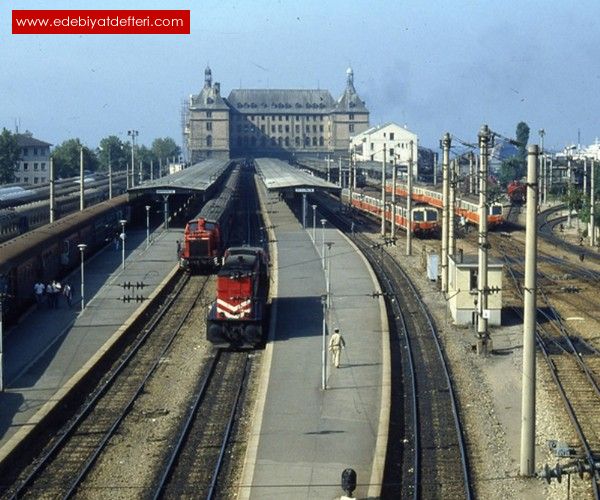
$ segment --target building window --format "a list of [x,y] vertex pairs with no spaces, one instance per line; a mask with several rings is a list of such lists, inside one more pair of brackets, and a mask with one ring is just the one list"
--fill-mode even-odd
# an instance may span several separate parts
[[354,124],[350,123],[352,124],[349,124],[349,132],[354,132]]
[[283,121],[283,116],[281,115],[279,115],[279,121]]
[[24,177],[23,180],[24,183],[29,183],[28,177]]
[[310,146],[310,139],[309,137],[305,137],[304,140],[304,145],[306,146]]
[[285,145],[287,148],[290,144],[289,143],[289,138],[287,135],[285,138]]
[[312,142],[313,146],[317,146],[317,138],[315,137],[313,137]]
[[296,115],[296,120],[300,121],[298,120],[300,120],[300,116],[298,115]]
[[319,131],[322,133],[324,131],[324,127],[323,125],[319,125]]
[[351,113],[349,115],[349,120],[354,120],[354,115],[355,114]]
[[278,127],[278,132],[281,133],[283,132],[283,127],[284,126],[280,125]]
[[296,124],[295,127],[295,131],[297,134],[300,133],[300,125]]
[[371,155],[370,158],[371,161],[374,161],[374,155]]
[[212,111],[206,111],[206,116],[207,118],[211,118],[212,116]]
[[276,131],[276,127],[275,125],[271,125],[271,133],[275,133]]
[[34,177],[34,184],[38,184],[38,177]]
[[28,149],[29,148],[26,147],[22,148],[22,152],[23,156],[27,156],[28,154]]
[[208,147],[212,147],[212,136],[210,135],[209,134],[206,138],[206,146]]
[[320,116],[320,121],[323,121],[324,119],[323,115]]
[[310,125],[306,125],[306,132],[309,133],[310,133]]
[[296,136],[295,139],[295,143],[296,147],[299,147],[300,145],[300,137]]
[[212,131],[212,122],[206,122],[206,130],[211,131]]
[[285,118],[286,121],[289,121],[289,115],[286,115]]
[[28,163],[24,162],[26,163],[23,163],[23,170],[26,171],[28,170]]
[[470,269],[470,274],[469,278],[470,286],[470,293],[477,293],[478,291],[478,269]]
[[316,133],[317,131],[317,126],[315,125],[313,125],[313,133]]
[[46,169],[46,165],[43,161],[40,165],[40,167],[41,171],[45,171]]
[[286,124],[285,127],[285,132],[288,133],[289,133],[290,129],[289,125]]
[[38,164],[36,161],[33,165],[34,172],[35,171],[39,170],[38,169]]
[[394,153],[394,149],[392,147],[391,149],[390,147],[389,152],[390,157],[393,157]]
[[373,151],[374,149],[374,144],[372,141],[370,144],[370,150]]
[[390,132],[389,136],[390,140],[394,140],[394,133],[392,132]]
[[321,136],[319,139],[319,144],[320,146],[324,146],[324,138]]

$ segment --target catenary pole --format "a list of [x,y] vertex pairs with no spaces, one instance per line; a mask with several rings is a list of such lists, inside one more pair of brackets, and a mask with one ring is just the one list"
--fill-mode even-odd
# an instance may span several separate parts
[[50,198],[49,202],[50,208],[50,217],[49,222],[52,223],[55,221],[56,212],[55,203],[55,182],[54,165],[53,158],[51,155],[50,160],[49,169],[50,169],[49,173],[50,179]]
[[528,151],[526,231],[525,268],[524,298],[523,349],[522,397],[520,474],[524,476],[532,476],[535,469],[535,407],[536,379],[535,339],[536,327],[536,302],[537,282],[536,277],[537,255],[537,237],[536,210],[538,198],[537,188],[538,145],[529,145]]
[[84,172],[83,153],[83,146],[80,146],[80,210],[84,210],[85,206],[84,190],[85,190]]
[[456,171],[458,162],[457,158],[450,163],[448,179],[449,189],[448,214],[448,253],[449,257],[453,257],[455,254],[456,243],[455,242],[455,218],[456,184]]
[[387,150],[385,142],[383,145],[383,156],[381,178],[381,232],[381,236],[385,237],[386,232],[385,219],[385,213],[386,195],[385,191],[386,183],[386,156]]
[[490,131],[487,125],[483,125],[479,133],[480,160],[479,181],[479,226],[478,249],[478,314],[477,337],[477,353],[484,356],[487,355],[490,348],[490,342],[488,330],[488,320],[487,316],[488,306],[488,240],[487,236],[488,226],[487,189],[488,169],[488,150],[490,138]]
[[391,205],[391,237],[393,241],[395,237],[396,221],[396,198],[397,176],[397,167],[395,157],[391,157],[392,177],[392,182]]
[[596,239],[595,214],[595,159],[591,158],[590,187],[590,232],[589,239],[591,248],[595,246]]
[[406,217],[407,221],[406,236],[406,256],[412,256],[412,192],[413,188],[412,184],[413,176],[413,168],[414,156],[413,151],[414,145],[414,141],[410,140],[410,152],[407,175],[407,212]]
[[441,290],[445,295],[448,291],[448,230],[449,226],[448,202],[449,192],[448,181],[449,159],[449,152],[451,144],[450,134],[446,133],[442,140],[443,157],[442,160],[442,199],[443,203],[442,210],[442,230],[441,253]]

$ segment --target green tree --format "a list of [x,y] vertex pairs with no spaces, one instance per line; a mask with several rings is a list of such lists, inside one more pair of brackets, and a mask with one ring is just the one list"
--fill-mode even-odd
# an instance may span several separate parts
[[164,165],[167,158],[176,157],[178,158],[181,153],[181,149],[175,142],[172,138],[167,137],[163,138],[159,138],[155,139],[152,143],[151,149],[157,159],[162,159]]
[[527,146],[529,138],[530,130],[529,126],[524,122],[522,121],[517,124],[516,131],[516,136],[518,151],[519,149],[518,155],[519,159],[524,163],[526,162],[527,158]]
[[20,149],[18,145],[16,136],[4,127],[0,135],[0,183],[9,183],[14,182],[14,174],[18,160],[20,159]]
[[80,139],[68,139],[54,149],[53,156],[56,177],[64,178],[78,176],[80,172],[80,150],[83,149],[83,163],[85,171],[93,172],[97,170],[99,162],[94,152],[90,149],[81,143]]
[[523,162],[517,157],[513,156],[503,161],[500,167],[499,176],[499,180],[501,184],[505,186],[511,182],[511,181],[520,179],[524,176],[525,170]]
[[125,170],[128,161],[130,157],[130,145],[123,143],[115,134],[101,139],[97,152],[97,156],[99,163],[99,169],[106,172],[108,171],[109,157],[113,172],[120,170]]
[[563,202],[567,204],[568,209],[573,211],[580,212],[584,206],[584,197],[583,192],[576,186],[570,183],[564,193],[562,198]]

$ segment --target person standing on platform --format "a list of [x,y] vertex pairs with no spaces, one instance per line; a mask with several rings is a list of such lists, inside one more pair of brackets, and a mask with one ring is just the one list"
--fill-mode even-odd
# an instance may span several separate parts
[[177,248],[177,257],[179,260],[181,253],[181,243],[178,239],[176,242]]
[[113,239],[114,246],[114,250],[117,251],[120,249],[120,237],[117,233]]
[[60,282],[54,279],[52,283],[53,293],[54,302],[53,306],[54,308],[58,308],[60,304],[60,298],[62,294],[62,286]]
[[46,294],[48,303],[48,307],[52,309],[54,306],[55,301],[54,288],[52,284],[52,282],[51,282],[46,285]]
[[72,299],[73,295],[72,292],[72,288],[69,282],[66,282],[63,288],[63,292],[62,292],[65,298],[69,308],[73,307],[72,306]]
[[332,354],[332,362],[336,368],[339,368],[340,360],[341,350],[345,348],[345,340],[339,332],[339,328],[335,328],[334,333],[331,337],[329,343],[329,350]]
[[40,281],[39,281],[34,284],[34,291],[35,297],[38,307],[42,305],[45,289],[45,285]]

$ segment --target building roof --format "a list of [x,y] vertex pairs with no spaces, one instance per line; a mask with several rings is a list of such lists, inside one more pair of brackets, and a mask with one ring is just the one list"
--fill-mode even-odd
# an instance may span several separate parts
[[[478,255],[470,255],[464,254],[461,261],[460,255],[454,255],[456,256],[449,255],[449,259],[454,262],[457,268],[478,268]],[[503,268],[503,262],[498,259],[494,258],[488,257],[488,268]]]
[[52,144],[40,140],[33,137],[31,133],[25,133],[23,134],[15,134],[16,140],[17,138],[17,143],[19,147],[27,147],[31,146],[36,147],[48,147],[52,145]]
[[335,105],[334,99],[327,90],[311,89],[237,89],[230,92],[227,101],[234,109],[244,114],[261,113],[269,113],[310,114],[330,112]]
[[384,129],[388,127],[392,126],[407,132],[411,134],[416,135],[415,133],[411,131],[407,128],[400,125],[394,122],[386,122],[386,123],[379,125],[374,126],[358,134],[354,137],[371,135]]
[[271,158],[260,158],[255,160],[257,170],[264,184],[268,190],[286,190],[293,189],[299,192],[312,192],[308,190],[340,190],[339,186],[307,173],[290,165],[282,160]]

